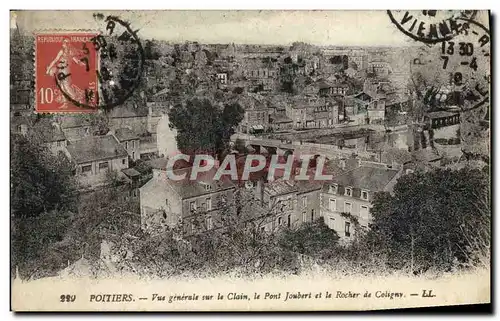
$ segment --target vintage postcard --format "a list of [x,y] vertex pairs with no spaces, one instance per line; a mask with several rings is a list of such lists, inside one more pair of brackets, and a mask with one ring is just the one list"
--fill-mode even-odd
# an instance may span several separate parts
[[10,63],[11,309],[15,311],[354,311],[491,303],[491,189],[490,102],[491,55],[490,12],[476,10],[267,11],[10,11]]

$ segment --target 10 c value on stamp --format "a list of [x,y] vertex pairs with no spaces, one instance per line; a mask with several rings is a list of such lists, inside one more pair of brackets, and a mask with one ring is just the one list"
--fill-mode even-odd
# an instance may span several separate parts
[[86,32],[45,32],[35,34],[35,75],[36,79],[35,92],[35,111],[39,113],[89,112],[97,110],[86,106],[97,106],[99,98],[98,81],[99,56],[92,41],[98,33]]

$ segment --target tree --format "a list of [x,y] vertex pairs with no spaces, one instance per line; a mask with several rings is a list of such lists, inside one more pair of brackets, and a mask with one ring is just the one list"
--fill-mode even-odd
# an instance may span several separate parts
[[248,150],[246,146],[244,141],[242,139],[238,138],[237,138],[234,144],[234,149],[238,151],[241,154],[247,154],[248,152]]
[[27,137],[21,136],[14,136],[11,140],[11,202],[12,214],[17,217],[35,217],[43,212],[50,211],[54,209],[66,209],[74,207],[76,199],[76,191],[77,185],[73,173],[73,166],[65,155],[60,154],[57,156],[52,155],[45,146],[40,137],[33,135]]
[[20,136],[12,136],[11,141],[11,228],[12,250],[12,267],[19,267],[20,271],[26,275],[31,276],[43,267],[63,261],[54,260],[51,262],[39,260],[45,256],[51,246],[63,240],[65,232],[71,221],[72,213],[76,209],[77,197],[76,189],[77,185],[73,173],[73,167],[68,159],[63,155],[53,156],[45,146],[41,137],[32,132],[28,137]]
[[194,98],[189,100],[184,104],[180,104],[169,110],[170,126],[177,130],[177,143],[181,151],[186,154],[191,154],[202,153],[214,156],[219,156],[223,153],[228,150],[230,137],[234,132],[234,127],[238,125],[243,119],[244,111],[238,103],[226,104],[221,110],[207,99]]
[[290,251],[314,257],[322,258],[334,248],[338,241],[339,237],[336,232],[328,227],[322,218],[313,222],[304,224],[295,230],[289,229],[284,232],[280,240],[280,246]]
[[144,47],[144,51],[145,59],[150,60],[156,60],[160,58],[160,56],[161,56],[156,47],[156,44],[152,41],[150,40],[146,40],[145,43]]
[[457,263],[467,264],[475,254],[470,244],[476,243],[489,244],[490,217],[489,202],[489,183],[488,176],[476,169],[465,168],[457,171],[438,169],[431,172],[408,174],[399,179],[394,189],[394,195],[383,193],[376,194],[373,204],[372,213],[374,220],[372,227],[372,232],[382,236],[383,243],[388,247],[389,255],[389,263],[396,268],[408,268],[411,272],[424,271],[430,268],[446,270],[456,267]]

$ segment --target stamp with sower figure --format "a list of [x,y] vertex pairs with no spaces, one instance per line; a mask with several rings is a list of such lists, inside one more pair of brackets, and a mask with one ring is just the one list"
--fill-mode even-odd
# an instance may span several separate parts
[[[35,110],[42,113],[61,112],[88,112],[96,109],[78,107],[64,95],[63,91],[72,97],[76,102],[97,105],[99,100],[97,72],[99,64],[99,55],[90,41],[97,33],[84,32],[62,33],[46,32],[37,34],[35,38],[36,45],[35,50],[36,96]],[[57,77],[59,86],[56,81]]]
[[108,110],[121,105],[130,97],[139,85],[144,63],[144,55],[141,43],[137,35],[137,31],[133,31],[129,24],[114,16],[105,16],[101,14],[93,14],[94,18],[103,29],[98,31],[42,32],[36,34],[35,59],[36,89],[35,111],[41,113],[90,112],[100,109]]

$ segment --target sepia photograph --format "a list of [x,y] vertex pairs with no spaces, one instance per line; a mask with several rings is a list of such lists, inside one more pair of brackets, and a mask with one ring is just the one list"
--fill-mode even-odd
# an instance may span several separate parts
[[491,303],[491,160],[490,113],[491,61],[490,12],[486,10],[101,10],[10,10],[10,260],[11,310],[20,311],[359,311]]

